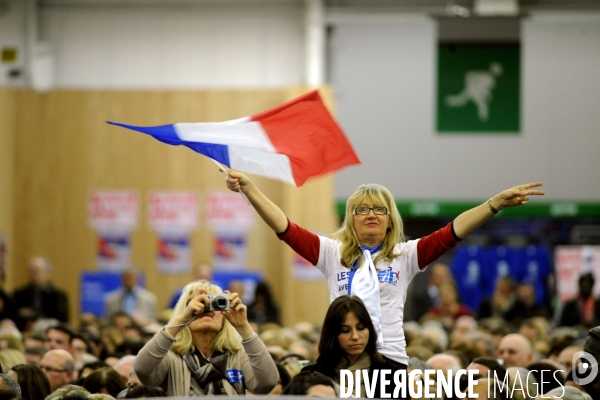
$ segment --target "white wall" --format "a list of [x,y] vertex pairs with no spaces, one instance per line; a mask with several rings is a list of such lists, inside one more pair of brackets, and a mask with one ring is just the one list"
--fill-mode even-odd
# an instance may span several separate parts
[[566,200],[597,201],[600,197],[600,15],[536,15],[524,21],[522,27],[522,73],[521,77],[522,127],[520,135],[438,135],[435,131],[436,55],[436,24],[427,17],[410,17],[381,21],[352,19],[337,21],[332,46],[331,74],[336,96],[338,117],[358,153],[363,165],[349,168],[338,174],[336,192],[339,198],[346,198],[360,183],[375,182],[386,185],[398,199],[430,199],[465,200],[486,198],[511,185],[541,180],[547,192],[546,200]]
[[184,7],[147,9],[143,8],[50,8],[41,10],[42,37],[51,43],[56,61],[56,86],[72,88],[132,88],[265,87],[277,87],[302,84],[304,71],[303,8],[288,6],[278,7]]
[[[17,49],[17,60],[12,63],[0,63],[0,85],[21,85],[26,82],[25,69],[26,60],[25,29],[26,24],[25,17],[25,0],[4,0],[0,6],[0,48],[8,47]],[[21,75],[15,78],[11,78],[7,75],[11,69],[17,69],[21,71]]]
[[[426,16],[400,14],[384,16],[356,15],[349,19],[331,19],[335,29],[330,51],[330,73],[336,97],[338,118],[358,152],[364,165],[343,170],[337,177],[336,196],[345,199],[361,182],[378,182],[388,186],[399,199],[422,199],[460,200],[485,198],[508,186],[534,180],[544,181],[548,200],[598,201],[600,197],[600,111],[600,14],[535,14],[522,23],[522,133],[516,136],[439,135],[435,132],[436,28],[434,21]],[[132,7],[47,7],[40,10],[40,40],[50,44],[55,62],[55,88],[190,88],[213,87],[277,87],[301,84],[304,80],[304,9],[299,5],[287,3],[280,6],[209,7],[203,6],[146,8]],[[9,0],[11,15],[0,15],[0,42],[24,46],[24,10],[19,0]]]

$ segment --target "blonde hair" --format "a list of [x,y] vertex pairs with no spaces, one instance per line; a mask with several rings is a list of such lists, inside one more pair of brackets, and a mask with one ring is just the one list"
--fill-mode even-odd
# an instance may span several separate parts
[[[211,345],[211,349],[223,352],[225,351],[234,352],[241,350],[242,346],[241,342],[242,338],[236,330],[227,319],[223,318],[223,324],[219,332]],[[220,294],[224,291],[218,286],[204,280],[198,280],[188,284],[184,287],[181,295],[173,311],[173,315],[169,321],[168,325],[172,325],[175,318],[182,314],[187,306],[188,301],[198,289],[206,289],[208,294]],[[184,355],[193,352],[195,348],[189,326],[186,326],[178,333],[177,338],[171,347],[172,350],[180,355]]]
[[23,353],[18,350],[10,348],[0,350],[0,362],[9,369],[16,365],[21,364],[26,364],[27,362],[25,357]]
[[338,231],[334,233],[333,237],[341,241],[342,245],[341,252],[341,262],[344,267],[351,268],[356,261],[362,262],[363,254],[360,248],[361,244],[354,228],[354,217],[353,213],[355,208],[369,200],[378,206],[386,207],[389,211],[390,224],[385,237],[382,248],[374,260],[374,264],[381,260],[391,261],[402,254],[394,253],[394,245],[405,240],[403,229],[403,224],[392,195],[387,188],[377,184],[363,184],[347,199],[345,217],[341,227]]

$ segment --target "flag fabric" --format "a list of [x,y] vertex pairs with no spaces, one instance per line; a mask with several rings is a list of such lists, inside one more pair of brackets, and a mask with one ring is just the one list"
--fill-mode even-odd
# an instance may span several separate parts
[[278,179],[300,186],[309,178],[337,170],[360,162],[346,136],[325,107],[317,89],[274,108],[251,116],[229,121],[212,123],[179,123],[149,127],[143,127],[108,121],[108,123],[145,133],[167,144],[185,146],[233,169],[262,176]]

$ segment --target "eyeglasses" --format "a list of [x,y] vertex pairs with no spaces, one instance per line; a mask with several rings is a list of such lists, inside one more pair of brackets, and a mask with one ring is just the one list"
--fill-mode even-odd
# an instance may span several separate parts
[[46,372],[56,372],[61,373],[69,371],[68,369],[57,369],[50,367],[44,366],[39,367]]
[[371,208],[362,206],[354,209],[353,214],[356,215],[365,215],[369,214],[371,210],[377,215],[382,215],[389,214],[389,212],[388,208],[384,207],[377,206]]

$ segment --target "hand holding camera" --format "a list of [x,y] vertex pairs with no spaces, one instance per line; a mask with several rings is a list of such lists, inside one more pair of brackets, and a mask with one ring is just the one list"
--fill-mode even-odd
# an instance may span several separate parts
[[230,304],[230,311],[224,311],[223,314],[228,321],[233,325],[240,334],[244,340],[251,338],[254,334],[254,332],[250,326],[247,319],[247,307],[242,303],[241,299],[237,293],[231,293],[226,290],[224,294],[229,296]]

